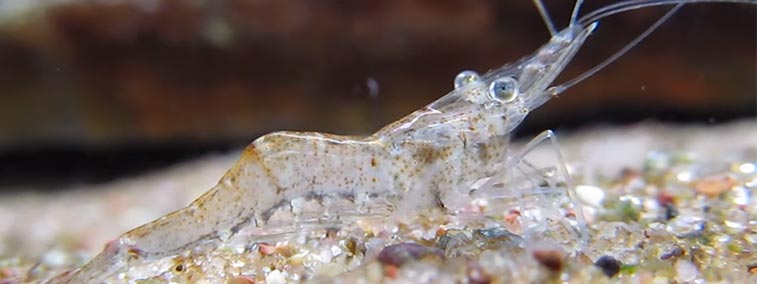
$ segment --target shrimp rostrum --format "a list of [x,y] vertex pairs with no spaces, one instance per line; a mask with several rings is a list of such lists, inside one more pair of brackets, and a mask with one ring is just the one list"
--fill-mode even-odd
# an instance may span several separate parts
[[[551,39],[531,55],[480,76],[473,71],[464,71],[455,78],[453,90],[443,97],[366,137],[344,136],[311,132],[277,132],[262,136],[248,146],[238,161],[221,179],[217,185],[187,206],[128,232],[108,244],[103,252],[80,268],[54,279],[54,283],[97,283],[137,263],[175,255],[199,246],[213,245],[227,240],[242,231],[253,234],[269,234],[325,219],[346,219],[375,214],[386,215],[411,213],[425,208],[436,208],[453,213],[472,201],[481,192],[492,196],[492,180],[515,171],[539,175],[540,169],[525,167],[519,162],[533,144],[551,138],[551,132],[545,132],[518,152],[510,148],[510,138],[514,130],[529,113],[569,87],[607,64],[602,64],[576,79],[557,86],[551,85],[596,27],[599,19],[624,11],[655,5],[697,2],[739,2],[755,4],[755,1],[736,1],[658,0],[654,1],[622,1],[600,9],[581,18],[577,16],[581,1],[576,2],[569,27],[557,32],[539,1],[535,1],[552,33]],[[632,43],[629,48],[673,13],[669,12]],[[622,49],[611,61],[626,51]],[[569,180],[563,166],[562,174]]]

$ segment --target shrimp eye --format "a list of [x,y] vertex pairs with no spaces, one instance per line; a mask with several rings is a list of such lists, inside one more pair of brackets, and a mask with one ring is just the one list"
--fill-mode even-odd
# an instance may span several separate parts
[[492,98],[501,102],[505,103],[513,101],[517,97],[519,92],[518,87],[518,82],[514,78],[510,77],[503,77],[495,80],[489,85],[489,94]]
[[480,77],[476,72],[467,70],[461,72],[455,77],[454,82],[454,88],[456,89],[464,86],[470,83],[481,80],[480,79]]

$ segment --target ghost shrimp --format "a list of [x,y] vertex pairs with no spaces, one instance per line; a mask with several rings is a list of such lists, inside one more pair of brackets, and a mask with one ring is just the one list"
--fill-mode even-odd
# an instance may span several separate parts
[[[668,13],[639,37],[605,63],[564,84],[556,86],[551,85],[597,26],[597,21],[609,15],[653,5],[678,4],[693,2],[720,2],[690,0],[620,1],[578,19],[581,1],[576,1],[569,27],[557,32],[539,1],[535,1],[552,34],[551,39],[531,55],[482,75],[469,71],[462,72],[454,80],[454,90],[428,105],[366,137],[344,136],[311,132],[275,132],[258,138],[247,147],[238,161],[220,180],[217,185],[186,207],[130,231],[111,242],[92,260],[77,270],[53,280],[54,283],[100,283],[112,275],[138,263],[178,254],[199,246],[211,246],[228,239],[249,226],[258,234],[271,234],[292,229],[302,224],[320,222],[324,218],[356,219],[362,216],[403,214],[423,208],[437,208],[453,213],[479,195],[489,196],[496,195],[491,184],[513,171],[525,172],[527,176],[540,171],[522,163],[523,156],[537,144],[548,141],[556,142],[548,130],[518,151],[510,149],[510,138],[514,130],[529,113],[574,84],[589,76],[622,54],[672,14]],[[569,181],[564,165],[558,165],[565,179]],[[753,3],[752,1],[725,1]]]

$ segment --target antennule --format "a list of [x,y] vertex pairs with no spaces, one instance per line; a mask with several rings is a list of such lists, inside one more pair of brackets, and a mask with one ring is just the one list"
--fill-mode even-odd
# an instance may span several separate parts
[[714,3],[718,2],[727,3],[732,3],[755,4],[755,0],[629,0],[612,4],[593,11],[589,14],[585,15],[578,20],[582,25],[586,25],[604,18],[613,15],[627,11],[654,6],[678,4],[697,3]]
[[572,26],[576,24],[577,24],[578,14],[580,9],[583,2],[583,0],[576,0],[571,16],[570,23],[568,23]]
[[671,9],[643,32],[619,50],[609,57],[594,67],[558,86],[550,88],[552,95],[557,95],[578,83],[590,77],[606,67],[615,61],[639,43],[653,32],[663,23],[668,19],[682,7],[685,3],[679,3]]
[[546,9],[543,4],[542,0],[533,0],[533,1],[535,5],[546,25],[550,33],[550,36],[554,37],[557,33],[554,24],[551,19]]

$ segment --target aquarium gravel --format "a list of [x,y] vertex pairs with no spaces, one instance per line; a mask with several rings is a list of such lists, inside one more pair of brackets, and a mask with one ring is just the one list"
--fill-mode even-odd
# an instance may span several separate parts
[[[179,256],[164,258],[115,275],[107,282],[120,283],[519,283],[757,283],[757,158],[757,127],[754,120],[715,126],[664,126],[653,124],[586,130],[562,138],[562,147],[576,185],[576,194],[587,222],[588,241],[584,242],[575,234],[553,234],[548,229],[542,237],[526,233],[519,226],[526,223],[527,212],[514,210],[488,212],[484,218],[472,218],[431,210],[394,222],[381,218],[362,218],[354,222],[333,222],[327,227],[299,228],[297,232],[208,247],[199,246]],[[0,201],[0,283],[39,283],[83,264],[108,241],[123,231],[184,205],[208,187],[232,161],[232,156],[210,157],[162,171],[103,185],[83,186],[55,194],[5,194]],[[494,205],[481,202],[481,208]]]

